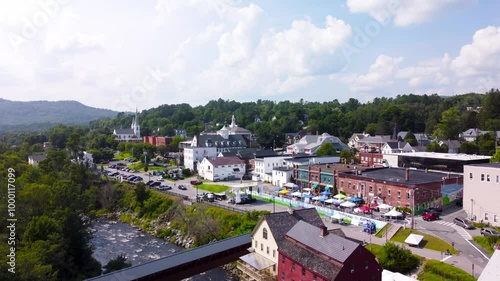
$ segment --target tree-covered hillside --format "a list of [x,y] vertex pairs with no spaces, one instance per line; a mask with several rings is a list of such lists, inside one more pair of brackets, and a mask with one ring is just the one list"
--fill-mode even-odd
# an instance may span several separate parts
[[0,99],[0,131],[27,129],[31,131],[35,131],[49,127],[59,123],[68,125],[85,124],[93,120],[108,117],[115,117],[117,112],[105,109],[100,109],[87,106],[75,101],[58,101],[54,102],[48,101],[37,101],[23,102]]

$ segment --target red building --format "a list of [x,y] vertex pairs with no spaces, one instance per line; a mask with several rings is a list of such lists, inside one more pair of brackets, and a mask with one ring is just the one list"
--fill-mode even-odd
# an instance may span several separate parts
[[379,153],[361,152],[358,153],[359,160],[361,165],[369,167],[377,166],[381,167],[382,166],[384,161],[383,154]]
[[[383,199],[384,203],[394,206],[405,206],[411,208],[414,202],[417,211],[429,206],[433,200],[442,197],[442,188],[447,185],[458,186],[463,185],[463,175],[438,172],[429,172],[425,170],[408,169],[387,167],[388,168],[377,168],[367,169],[363,171],[358,170],[354,170],[350,172],[342,172],[338,174],[337,183],[338,188],[346,193],[347,196],[354,197],[360,197],[369,202],[373,200]],[[411,197],[415,192],[415,198]]]
[[148,143],[153,145],[156,146],[165,145],[169,145],[171,140],[171,138],[167,137],[149,136],[145,136],[143,137],[144,143]]
[[364,280],[377,281],[382,279],[382,268],[375,258],[376,257],[360,244],[335,234],[327,231],[326,227],[319,228],[304,221],[299,221],[287,232],[281,247],[278,250],[278,280],[313,280],[317,281],[330,280]]

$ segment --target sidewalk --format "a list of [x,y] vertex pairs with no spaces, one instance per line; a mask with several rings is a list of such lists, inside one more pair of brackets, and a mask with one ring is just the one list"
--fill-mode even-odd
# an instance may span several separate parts
[[[401,245],[410,250],[412,253],[427,259],[439,260],[454,266],[462,269],[472,275],[472,263],[468,259],[468,258],[460,254],[456,255],[452,255],[448,256],[443,253],[436,251],[424,248],[412,247],[402,243],[396,242],[396,244]],[[330,223],[326,222],[325,223],[329,229],[336,228],[341,228],[348,237],[365,242],[383,246],[386,242],[386,238],[379,238],[373,235],[370,235],[364,232],[362,228],[352,225],[346,226],[334,225]],[[474,265],[474,276],[477,278],[480,274],[482,272],[483,268],[477,265]]]

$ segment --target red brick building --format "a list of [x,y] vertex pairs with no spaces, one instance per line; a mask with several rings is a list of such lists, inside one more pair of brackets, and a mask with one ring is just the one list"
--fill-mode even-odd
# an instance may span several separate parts
[[361,165],[370,167],[377,166],[383,166],[383,162],[384,158],[383,159],[383,154],[379,153],[361,152],[358,153],[359,160]]
[[172,138],[167,137],[149,136],[144,136],[143,138],[143,142],[151,144],[155,146],[165,145],[169,145]]
[[360,244],[335,234],[327,231],[325,227],[318,227],[310,224],[304,221],[299,221],[287,232],[281,247],[278,250],[278,276],[277,280],[311,280],[319,281],[328,280],[371,280],[378,281],[382,279],[382,268],[377,261],[374,255]]
[[417,210],[422,209],[429,206],[434,199],[442,197],[442,188],[446,185],[463,185],[463,176],[458,174],[454,174],[438,172],[429,172],[422,170],[386,167],[388,168],[379,168],[367,169],[364,171],[356,170],[349,172],[343,172],[338,174],[337,183],[337,187],[345,192],[347,196],[354,197],[360,197],[369,202],[373,200],[381,199],[387,204],[394,206],[402,206],[411,207],[413,203],[412,193],[415,192],[414,202]]

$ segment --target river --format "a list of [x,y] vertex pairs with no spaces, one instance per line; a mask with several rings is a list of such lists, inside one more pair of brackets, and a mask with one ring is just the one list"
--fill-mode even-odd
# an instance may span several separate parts
[[[127,261],[131,262],[133,266],[164,257],[183,250],[183,248],[172,244],[149,234],[138,230],[124,223],[106,220],[97,220],[94,226],[93,238],[91,242],[95,247],[93,256],[104,266],[110,259],[115,258],[121,254],[126,254]],[[184,280],[215,280],[213,281],[223,280],[234,281],[239,279],[230,275],[220,267],[186,279]]]

